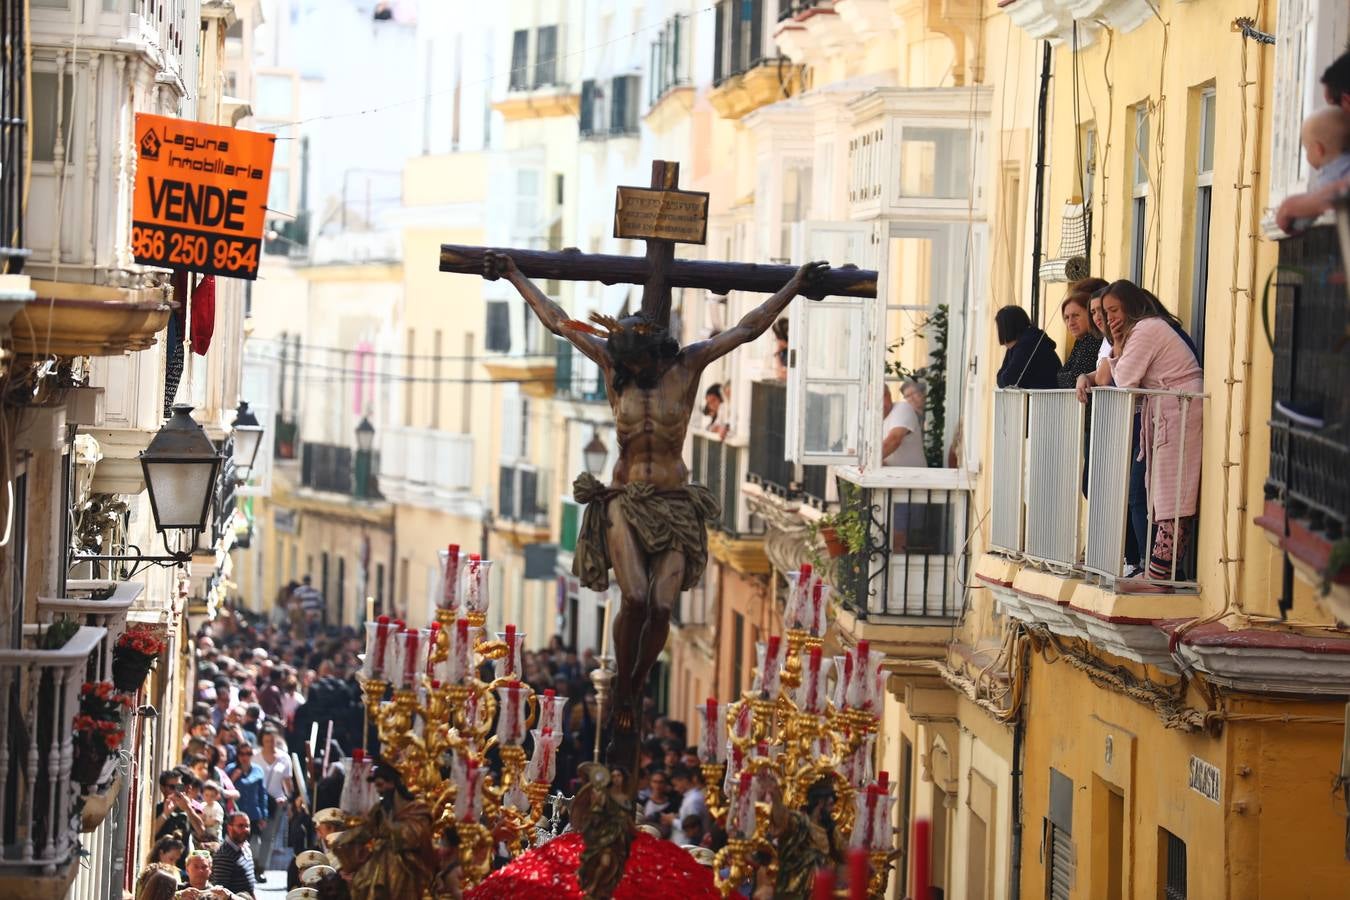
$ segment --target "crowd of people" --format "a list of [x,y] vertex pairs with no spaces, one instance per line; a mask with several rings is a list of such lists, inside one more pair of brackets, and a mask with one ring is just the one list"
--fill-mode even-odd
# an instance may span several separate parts
[[[342,760],[361,746],[378,753],[378,736],[367,728],[357,674],[364,642],[355,629],[329,626],[307,614],[307,583],[284,586],[271,616],[255,617],[243,610],[228,608],[195,638],[197,682],[179,765],[158,774],[160,800],[155,809],[153,848],[137,880],[136,900],[254,897],[258,885],[285,878],[289,889],[298,886],[296,855],[322,847],[321,836],[341,826],[340,800],[346,775]],[[698,762],[684,723],[657,716],[650,700],[645,708],[646,736],[637,787],[639,823],[666,840],[716,848],[725,840],[709,818]],[[578,789],[578,767],[593,757],[598,725],[596,697],[589,675],[598,664],[591,649],[579,653],[555,636],[544,649],[522,652],[522,677],[539,693],[549,689],[567,698],[565,739],[558,751],[555,789],[570,797]]]

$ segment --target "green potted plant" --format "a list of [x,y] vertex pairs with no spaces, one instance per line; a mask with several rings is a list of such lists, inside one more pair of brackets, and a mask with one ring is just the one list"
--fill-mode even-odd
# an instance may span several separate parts
[[867,545],[868,524],[865,512],[860,502],[861,492],[857,485],[841,481],[839,507],[837,511],[823,516],[812,525],[813,531],[821,537],[831,558],[838,558],[846,554],[859,554]]

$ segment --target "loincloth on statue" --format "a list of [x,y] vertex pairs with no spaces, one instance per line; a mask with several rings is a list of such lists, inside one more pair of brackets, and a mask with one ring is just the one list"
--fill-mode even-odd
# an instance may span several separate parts
[[699,484],[689,484],[671,489],[658,489],[648,483],[636,482],[608,489],[594,475],[583,473],[574,480],[573,493],[576,502],[586,507],[577,537],[572,570],[584,586],[597,592],[608,589],[611,564],[606,532],[609,523],[606,513],[610,503],[617,503],[639,546],[649,555],[671,550],[679,551],[685,556],[684,573],[681,590],[690,590],[699,580],[706,566],[708,554],[706,525],[720,521],[721,505],[709,489]]

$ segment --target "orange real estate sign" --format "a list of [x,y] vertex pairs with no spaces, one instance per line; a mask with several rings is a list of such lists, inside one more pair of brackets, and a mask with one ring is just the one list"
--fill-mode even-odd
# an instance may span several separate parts
[[148,114],[136,114],[138,161],[134,195],[132,240],[134,260],[139,263],[251,280],[256,278],[264,226],[274,142],[273,135]]

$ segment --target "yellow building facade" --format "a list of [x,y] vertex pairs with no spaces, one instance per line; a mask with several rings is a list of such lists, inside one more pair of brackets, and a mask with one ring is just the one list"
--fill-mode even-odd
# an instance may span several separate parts
[[[825,556],[812,524],[839,513],[840,482],[856,485],[871,513],[863,583],[829,561],[841,599],[830,641],[885,648],[891,674],[877,762],[899,787],[898,834],[930,819],[933,882],[949,897],[1337,897],[1346,877],[1344,808],[1336,784],[1345,716],[1345,647],[1316,591],[1316,562],[1303,561],[1283,618],[1281,537],[1257,522],[1271,490],[1271,410],[1276,358],[1262,333],[1262,286],[1286,250],[1267,238],[1269,212],[1292,187],[1288,129],[1322,100],[1315,79],[1344,44],[1345,14],[1331,5],[1137,4],[839,2],[762,11],[766,65],[714,47],[714,81],[697,88],[709,133],[688,150],[695,188],[712,192],[708,257],[764,262],[821,257],[881,269],[880,331],[856,345],[869,370],[854,375],[865,398],[904,369],[920,368],[939,343],[926,315],[950,307],[943,470],[883,467],[869,435],[881,422],[865,409],[858,418],[860,453],[817,476],[818,458],[765,429],[765,410],[798,389],[791,373],[781,387],[759,362],[769,343],[747,347],[706,380],[732,387],[730,430],[710,470],[708,434],[695,427],[689,459],[695,479],[725,478],[730,449],[748,516],[714,536],[708,596],[717,610],[715,693],[732,696],[745,686],[755,640],[773,631],[785,573]],[[1157,294],[1199,344],[1205,376],[1203,460],[1194,576],[1169,595],[1134,594],[1118,573],[1088,571],[1089,510],[1076,491],[1051,502],[1033,493],[1047,449],[1042,432],[1008,431],[993,379],[1005,353],[994,335],[993,312],[1008,303],[1026,308],[1067,357],[1062,277],[1037,267],[1066,256],[1085,200],[1091,212],[1085,259],[1092,276],[1133,279]],[[733,322],[760,297],[687,298],[686,341]],[[896,517],[917,503],[947,510],[937,552],[914,548],[924,534]],[[968,189],[919,200],[915,192],[940,190],[942,148],[968,154]],[[1034,540],[1046,517],[1074,523],[1063,558],[1045,554]],[[702,671],[694,661],[672,673],[676,711],[701,700],[687,693]],[[743,577],[731,564],[747,535],[763,580]],[[915,584],[914,566],[940,566],[948,593]],[[913,896],[904,877],[891,879],[890,896]],[[898,863],[903,873],[913,861],[906,836]],[[1245,33],[1233,21],[1256,12]],[[869,176],[882,200],[866,200]],[[1076,463],[1059,474],[1077,484]]]

